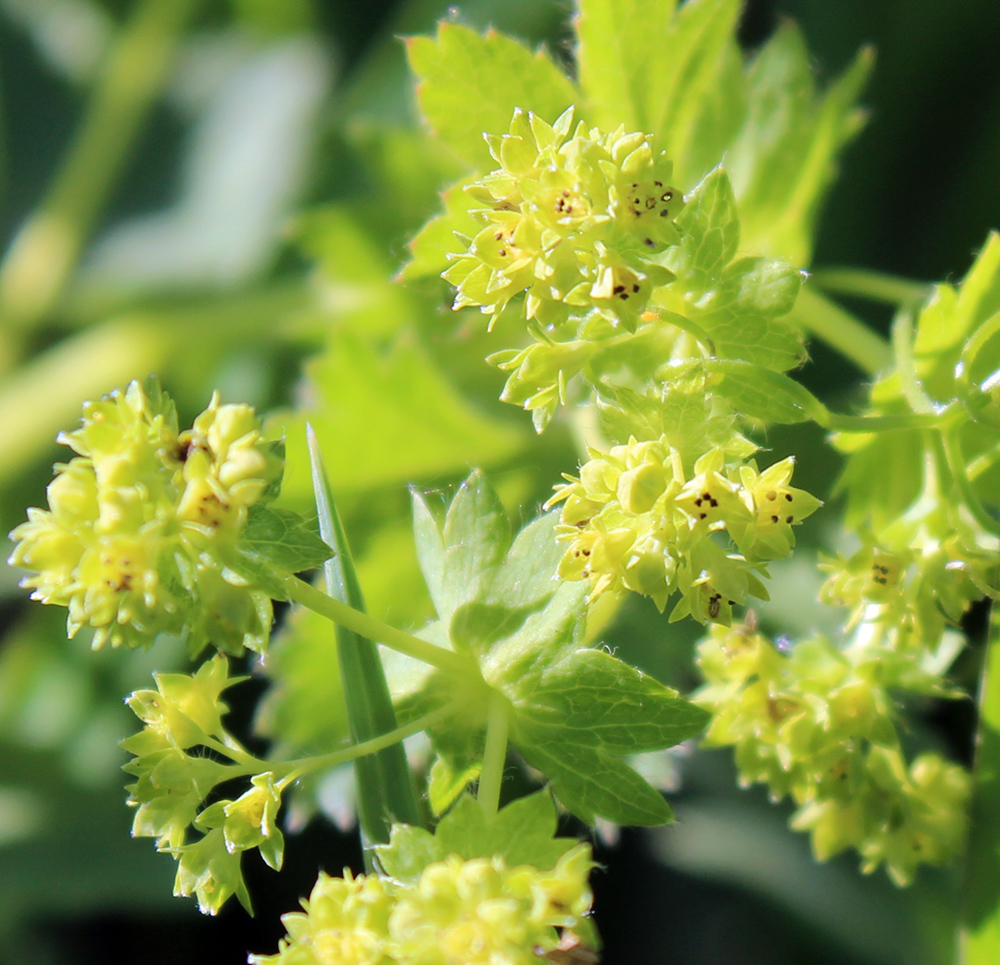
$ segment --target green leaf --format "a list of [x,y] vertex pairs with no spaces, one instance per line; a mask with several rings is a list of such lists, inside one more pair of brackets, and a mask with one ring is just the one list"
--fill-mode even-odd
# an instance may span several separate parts
[[454,854],[465,860],[502,855],[510,868],[528,864],[543,871],[553,868],[561,856],[578,844],[577,839],[556,837],[558,815],[550,793],[544,790],[516,800],[500,810],[495,816],[489,818],[472,797],[465,794],[439,823],[433,836],[424,830],[405,826],[394,826],[390,845],[378,847],[379,860],[388,875],[405,882],[415,881],[426,866]]
[[290,510],[257,505],[249,510],[247,522],[239,540],[238,549],[241,555],[252,558],[269,566],[279,574],[302,572],[317,567],[331,557],[333,551],[320,537],[316,522]]
[[678,228],[684,237],[676,258],[670,262],[671,269],[678,275],[679,283],[686,291],[702,293],[708,291],[713,281],[732,260],[739,248],[740,236],[740,222],[732,187],[727,172],[718,166],[706,176],[695,189],[677,220]]
[[309,404],[294,413],[280,413],[270,421],[286,428],[289,452],[281,500],[301,507],[310,506],[312,495],[303,427],[309,420],[324,451],[330,453],[329,468],[331,484],[340,492],[403,484],[420,479],[465,471],[470,464],[486,465],[501,461],[520,449],[528,437],[521,429],[479,413],[453,386],[411,334],[402,334],[386,354],[352,332],[335,330],[323,354],[306,365]]
[[444,565],[444,546],[439,526],[425,499],[414,486],[410,488],[413,522],[413,532],[418,562],[437,612],[441,614],[447,607],[447,598],[443,581]]
[[[656,681],[603,652],[580,649],[586,613],[586,585],[552,580],[561,549],[554,537],[556,514],[545,515],[524,528],[505,555],[510,536],[502,509],[483,478],[474,473],[452,501],[442,536],[422,498],[414,499],[416,525],[429,583],[440,584],[451,643],[476,655],[485,681],[511,700],[511,743],[550,779],[563,802],[587,821],[597,814],[620,823],[655,824],[669,820],[670,810],[657,792],[622,760],[620,754],[668,747],[701,731],[708,715]],[[482,699],[472,694],[472,703],[430,735],[445,762],[437,764],[433,795],[440,804],[462,787],[482,755]],[[445,680],[437,673],[407,701],[407,718],[449,699]],[[469,809],[461,800],[442,822],[443,829]],[[476,836],[483,830],[464,818],[455,827]],[[473,845],[450,838],[452,850],[470,849]],[[476,740],[455,746],[454,732]],[[484,813],[473,803],[480,823]]]
[[426,866],[445,859],[447,855],[435,835],[421,827],[403,824],[395,824],[392,829],[389,843],[377,846],[376,851],[378,861],[387,876],[403,882],[412,882],[417,880]]
[[493,817],[488,817],[475,800],[468,795],[462,798],[438,825],[435,836],[447,854],[457,854],[465,859],[503,855],[510,867],[528,863],[541,870],[553,868],[560,856],[578,843],[575,838],[556,838],[557,812],[549,792],[544,790],[516,800],[502,809]]
[[801,385],[786,375],[749,362],[725,359],[690,360],[670,367],[664,373],[671,375],[676,372],[686,375],[688,370],[705,372],[711,391],[727,399],[740,415],[773,424],[792,424],[812,419],[825,410],[822,404]]
[[683,313],[705,330],[719,356],[749,361],[780,372],[800,364],[804,357],[801,329],[782,317],[790,313],[802,282],[802,272],[786,263],[763,258],[745,258],[730,262],[740,246],[740,225],[732,188],[726,173],[720,166],[708,174],[696,188],[677,222],[682,234],[681,244],[671,251],[666,265],[678,276],[674,286],[683,292],[687,305]]
[[558,512],[551,512],[537,517],[521,529],[507,552],[502,565],[497,571],[489,585],[489,599],[495,602],[502,602],[514,609],[533,609],[541,602],[552,596],[559,588],[553,577],[565,548],[555,539],[555,527],[558,522]]
[[442,194],[445,211],[425,224],[409,243],[411,258],[398,275],[401,280],[412,280],[429,276],[438,276],[450,266],[449,256],[460,247],[456,239],[456,233],[473,238],[481,228],[468,212],[481,205],[463,188],[476,179],[468,178],[447,188]]
[[481,771],[481,761],[469,763],[462,767],[457,767],[447,758],[439,754],[430,770],[428,780],[428,800],[433,814],[437,816],[447,810],[467,787],[471,783],[477,779]]
[[560,737],[554,740],[546,728],[536,732],[529,722],[517,722],[510,737],[526,762],[543,773],[551,783],[553,791],[570,811],[586,823],[593,825],[596,815],[620,825],[653,826],[669,823],[672,819],[671,809],[662,796],[622,759],[592,746],[590,742],[570,742]]
[[851,450],[837,488],[848,495],[844,523],[849,527],[870,526],[878,533],[895,523],[923,491],[926,460],[925,437],[920,431],[902,430],[871,436],[849,438],[839,437],[838,441]]
[[719,355],[755,363],[776,371],[784,371],[804,362],[802,329],[782,317],[790,311],[801,286],[802,277],[800,271],[785,263],[759,258],[744,258],[734,263],[727,269],[717,290],[713,293],[708,310],[696,317],[713,338]]
[[441,21],[436,38],[412,37],[406,41],[410,65],[418,79],[417,100],[424,117],[436,135],[461,159],[475,169],[488,170],[494,166],[483,137],[483,132],[498,133],[508,131],[515,107],[523,107],[551,122],[578,99],[574,86],[543,50],[534,53],[514,40],[492,31],[483,36],[463,25]]
[[513,698],[519,726],[528,726],[536,736],[548,732],[554,741],[563,740],[586,743],[622,753],[636,753],[667,748],[702,733],[710,718],[709,713],[681,697],[678,693],[602,650],[579,649],[548,668],[541,678],[527,679]]
[[[742,5],[738,0],[688,0],[679,8],[669,33],[662,38],[653,60],[647,62],[650,78],[647,94],[651,131],[675,160],[677,181],[683,186],[704,174],[705,155],[698,141],[708,129],[725,136],[738,125],[742,115],[740,99],[731,95],[720,100],[717,95],[726,80],[734,81],[733,61],[739,57],[735,34]],[[707,162],[716,165],[721,154],[716,152]],[[722,116],[711,116],[722,108]]]
[[[724,408],[712,403],[712,381],[706,369],[695,365],[663,366],[659,372],[660,390],[655,394],[643,394],[621,387],[601,386],[598,405],[602,429],[613,442],[624,443],[633,435],[640,439],[656,439],[666,435],[669,444],[679,451],[686,464],[690,465],[709,448],[721,446],[735,453],[734,445],[740,443],[733,414]],[[746,454],[752,453],[755,447],[743,440]]]
[[461,603],[478,599],[493,575],[493,571],[503,560],[510,543],[510,529],[505,512],[497,494],[481,472],[475,470],[460,486],[448,509],[442,534],[443,550],[441,586],[443,592],[442,607],[437,610],[442,619],[449,620]]
[[816,222],[822,200],[836,174],[835,156],[861,130],[866,114],[855,105],[873,63],[872,49],[864,47],[850,67],[829,88],[821,98],[816,95],[809,52],[796,25],[786,21],[756,56],[746,77],[747,118],[726,157],[744,218],[745,236],[753,249],[805,266],[810,261]]
[[576,28],[578,38],[577,57],[581,91],[584,96],[589,122],[611,131],[623,123],[628,131],[651,131],[653,119],[650,114],[652,88],[664,71],[657,66],[669,55],[662,50],[674,15],[677,0],[581,0]]
[[734,34],[740,10],[737,0],[690,0],[679,7],[674,0],[581,0],[578,30],[580,41],[578,56],[580,81],[587,119],[610,131],[623,123],[627,130],[642,130],[653,134],[658,145],[675,160],[677,184],[691,184],[717,163],[740,126],[744,115],[742,61]]
[[[918,315],[913,351],[915,366],[925,388],[935,399],[949,401],[956,395],[955,368],[967,339],[985,322],[1000,309],[1000,237],[992,231],[965,277],[957,288],[948,284],[935,285],[934,295]],[[993,366],[981,364],[975,367],[987,375]],[[984,353],[984,361],[991,359],[991,353]]]

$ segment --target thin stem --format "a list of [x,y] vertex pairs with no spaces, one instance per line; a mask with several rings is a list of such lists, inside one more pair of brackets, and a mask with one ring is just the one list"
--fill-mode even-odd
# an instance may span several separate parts
[[963,965],[994,965],[1000,958],[1000,606],[992,604],[985,661],[980,685],[969,842],[966,858],[959,962]]
[[907,429],[939,429],[951,423],[953,410],[949,407],[937,413],[921,413],[875,416],[854,416],[830,413],[828,420],[818,424],[833,431],[856,433],[895,431]]
[[990,515],[975,492],[968,478],[966,464],[957,430],[941,433],[941,440],[948,468],[966,506],[977,522],[988,532],[996,536],[1000,536],[1000,522]]
[[495,816],[498,810],[506,758],[509,724],[508,708],[504,697],[497,692],[490,690],[487,712],[486,738],[482,768],[477,791],[477,800],[485,814],[489,817]]
[[874,376],[892,365],[892,355],[889,345],[880,336],[859,320],[806,284],[800,291],[791,315],[805,329],[853,362],[866,374]]
[[883,272],[847,267],[835,267],[817,270],[811,273],[811,281],[823,290],[837,294],[856,296],[877,302],[898,306],[912,305],[927,298],[934,291],[931,284],[903,278]]
[[142,123],[160,91],[182,33],[199,0],[140,0],[116,39],[89,102],[84,119],[44,200],[18,233],[0,268],[0,315],[8,334],[25,330],[46,316],[58,300],[85,242],[107,200]]
[[325,594],[306,582],[292,575],[288,575],[282,580],[284,588],[290,599],[370,640],[376,641],[392,649],[469,681],[476,681],[480,679],[475,663],[471,658],[428,642],[404,631],[392,627]]
[[260,773],[274,769],[274,764],[260,759],[241,748],[215,739],[207,736],[201,743],[206,747],[228,757],[240,766],[241,771],[251,774]]
[[904,310],[897,314],[892,326],[892,344],[899,376],[904,396],[915,413],[927,414],[935,412],[935,405],[924,390],[920,381],[912,351],[913,337],[912,316],[910,312]]
[[303,775],[318,770],[326,769],[380,752],[399,743],[408,737],[431,728],[454,712],[455,706],[449,703],[407,724],[399,726],[391,731],[373,738],[330,753],[313,757],[299,759],[279,764],[271,763],[266,765],[267,769],[278,770],[289,769],[289,773],[281,780],[279,786],[283,789]]

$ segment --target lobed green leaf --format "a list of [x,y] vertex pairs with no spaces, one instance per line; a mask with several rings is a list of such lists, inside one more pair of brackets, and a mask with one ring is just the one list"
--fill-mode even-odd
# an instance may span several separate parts
[[463,161],[478,170],[488,170],[494,165],[482,134],[507,130],[515,107],[531,110],[551,122],[578,99],[574,86],[544,51],[532,52],[516,41],[494,31],[481,35],[465,26],[444,21],[439,24],[436,37],[411,37],[406,40],[410,65],[418,79],[417,98],[422,114],[435,134]]

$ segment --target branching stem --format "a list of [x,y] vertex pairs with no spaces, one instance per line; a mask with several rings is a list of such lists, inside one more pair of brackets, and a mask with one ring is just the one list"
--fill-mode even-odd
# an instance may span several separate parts
[[300,578],[290,575],[283,580],[283,586],[290,599],[370,640],[378,642],[392,649],[469,681],[480,681],[477,667],[471,658],[428,642],[406,632],[390,626],[327,595]]
[[812,334],[853,362],[867,375],[874,376],[892,365],[891,349],[884,339],[862,322],[808,285],[804,285],[800,291],[791,317]]
[[821,289],[833,293],[859,297],[872,301],[901,307],[924,301],[934,289],[930,284],[871,270],[846,267],[835,267],[815,271],[811,275],[812,282]]
[[283,789],[305,774],[318,770],[330,768],[378,752],[394,745],[407,738],[430,728],[454,712],[454,705],[447,704],[407,724],[402,725],[387,733],[357,744],[327,754],[300,759],[280,764],[268,764],[267,768],[282,770],[288,768],[289,772],[279,783],[279,788]]

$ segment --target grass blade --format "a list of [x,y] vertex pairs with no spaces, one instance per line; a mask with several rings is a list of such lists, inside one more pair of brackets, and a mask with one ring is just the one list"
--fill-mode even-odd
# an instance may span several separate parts
[[[370,869],[372,845],[388,842],[391,823],[398,822],[420,825],[420,814],[412,780],[402,744],[395,745],[355,761],[360,825],[366,864]],[[337,648],[352,739],[357,744],[394,730],[397,724],[386,679],[376,645],[341,626],[336,627]],[[324,566],[328,595],[363,612],[364,601],[342,525],[334,501],[320,451],[311,426],[307,428],[312,474],[321,537],[336,553]]]

